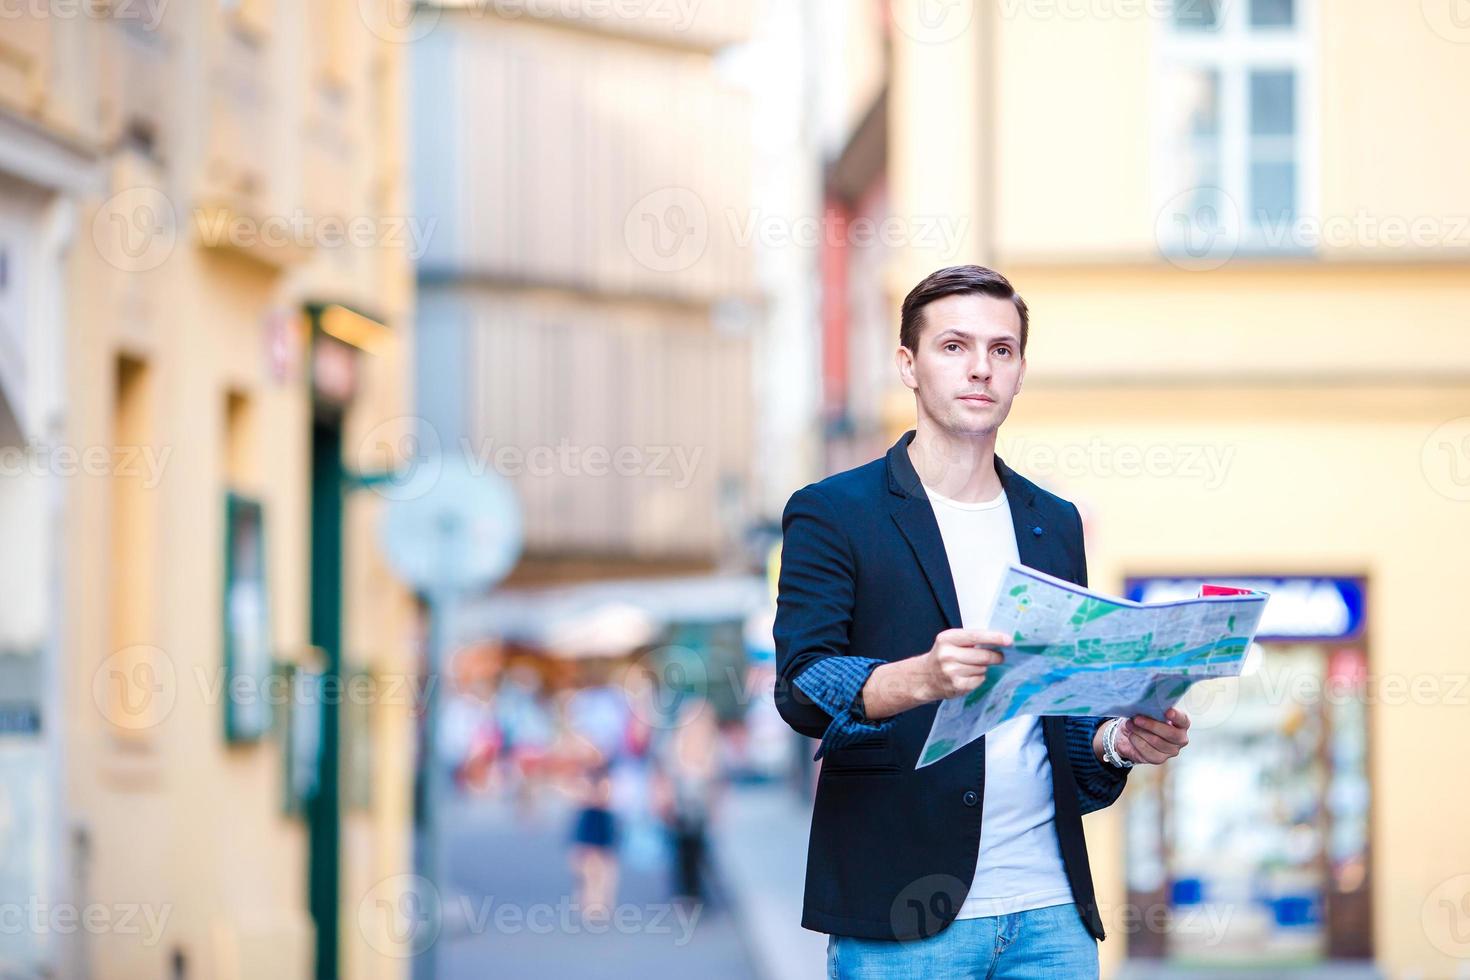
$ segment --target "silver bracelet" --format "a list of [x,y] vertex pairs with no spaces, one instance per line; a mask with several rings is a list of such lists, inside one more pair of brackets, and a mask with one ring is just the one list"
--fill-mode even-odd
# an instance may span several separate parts
[[1103,735],[1103,751],[1104,761],[1115,768],[1126,769],[1134,766],[1134,762],[1121,758],[1116,749],[1116,735],[1122,719],[1114,718],[1109,724]]

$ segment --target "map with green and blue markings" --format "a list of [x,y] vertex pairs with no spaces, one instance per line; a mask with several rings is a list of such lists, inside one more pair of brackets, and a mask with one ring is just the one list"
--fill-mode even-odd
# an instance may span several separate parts
[[1197,680],[1239,675],[1269,595],[1263,593],[1211,596],[1145,605],[1091,591],[1026,566],[1010,565],[997,591],[987,628],[1012,634],[1014,644],[1005,650],[1005,663],[990,667],[980,688],[941,703],[917,766],[930,765],[978,738],[1003,721],[1022,715],[1130,716],[1140,714],[1161,718]]

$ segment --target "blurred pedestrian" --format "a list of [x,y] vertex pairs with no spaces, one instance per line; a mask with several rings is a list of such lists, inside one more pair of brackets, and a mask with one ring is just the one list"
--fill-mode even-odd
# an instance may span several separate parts
[[606,764],[598,764],[589,770],[580,787],[580,806],[577,812],[572,834],[572,869],[577,881],[576,905],[583,917],[607,917],[616,894],[618,874],[617,845],[617,821],[611,806],[611,784],[610,771]]
[[701,902],[707,897],[708,833],[720,786],[719,731],[713,706],[701,698],[688,698],[681,706],[662,746],[660,801],[670,833],[673,856],[673,892],[676,898],[691,902]]

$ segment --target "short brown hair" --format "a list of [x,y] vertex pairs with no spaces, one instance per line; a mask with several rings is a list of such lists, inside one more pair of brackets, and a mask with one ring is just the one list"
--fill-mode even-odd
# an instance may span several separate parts
[[945,296],[964,294],[978,294],[1011,300],[1017,309],[1021,323],[1020,342],[1020,354],[1024,357],[1028,337],[1029,321],[1028,307],[1007,279],[996,271],[977,265],[963,265],[943,268],[929,275],[911,290],[902,304],[900,332],[900,344],[912,352],[916,352],[923,321],[922,312],[926,305]]

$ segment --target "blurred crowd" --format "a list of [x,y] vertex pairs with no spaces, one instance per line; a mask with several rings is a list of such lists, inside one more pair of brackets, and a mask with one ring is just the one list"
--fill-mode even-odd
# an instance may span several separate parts
[[617,903],[620,871],[625,862],[641,869],[667,868],[670,898],[692,904],[705,902],[710,892],[709,834],[731,766],[730,753],[741,741],[740,722],[721,724],[713,703],[701,693],[673,688],[646,665],[619,661],[597,663],[579,671],[578,682],[550,681],[537,661],[482,654],[461,658],[439,722],[440,762],[453,768],[460,793],[510,801],[525,824],[556,814],[564,817],[568,858],[576,883],[575,903],[585,916],[606,916]]

